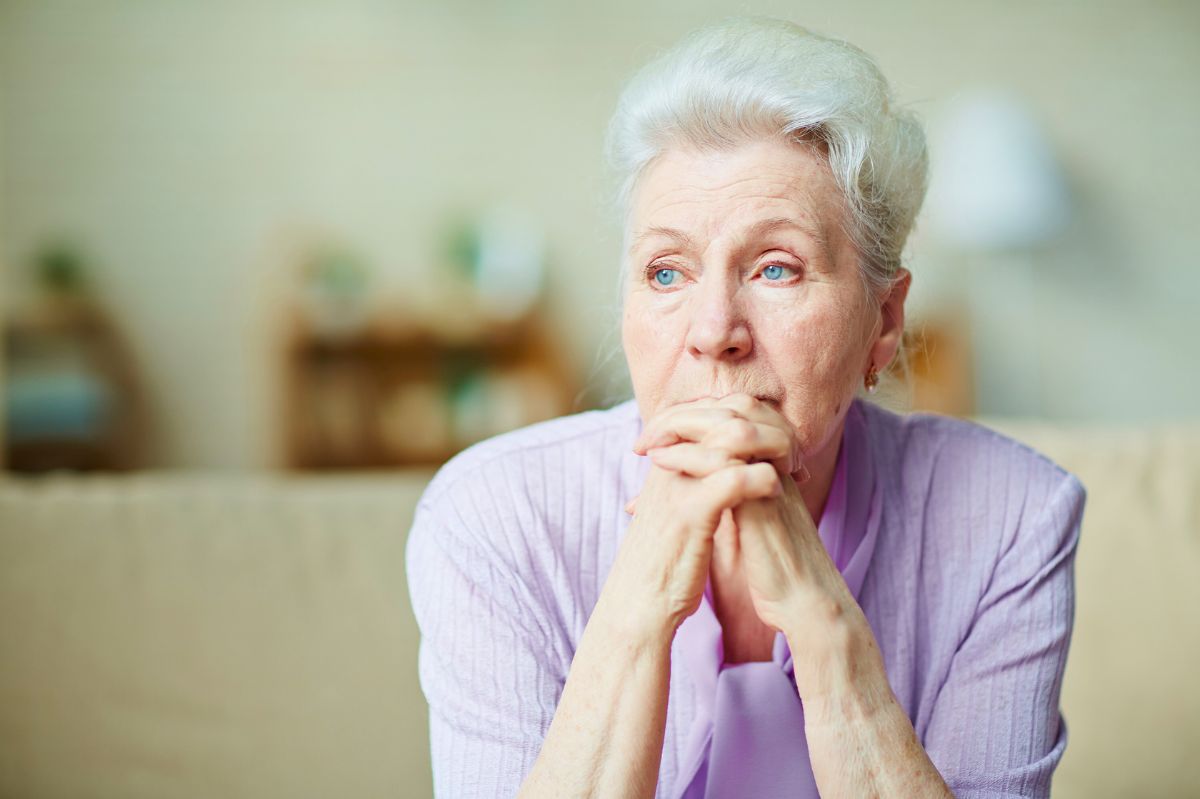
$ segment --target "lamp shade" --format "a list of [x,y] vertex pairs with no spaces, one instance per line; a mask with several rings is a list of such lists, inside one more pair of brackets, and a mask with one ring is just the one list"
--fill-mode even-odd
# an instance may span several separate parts
[[1054,154],[1028,106],[1013,94],[994,91],[977,91],[955,97],[934,133],[927,217],[933,232],[957,246],[976,251],[999,251],[1028,249],[1048,241],[1061,231],[1069,219],[1070,205],[1066,184]]

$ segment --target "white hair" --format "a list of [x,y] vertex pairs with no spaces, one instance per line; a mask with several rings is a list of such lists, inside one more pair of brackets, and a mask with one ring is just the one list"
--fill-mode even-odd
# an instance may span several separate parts
[[927,158],[924,133],[913,115],[894,106],[889,86],[871,56],[850,44],[818,35],[787,21],[745,17],[699,30],[642,68],[624,88],[608,130],[607,156],[620,181],[618,204],[628,229],[629,201],[637,180],[657,157],[672,147],[728,149],[750,141],[779,137],[813,146],[827,163],[846,204],[849,235],[860,255],[860,273],[869,298],[874,302],[891,286],[901,262],[901,253],[923,199],[927,182]]

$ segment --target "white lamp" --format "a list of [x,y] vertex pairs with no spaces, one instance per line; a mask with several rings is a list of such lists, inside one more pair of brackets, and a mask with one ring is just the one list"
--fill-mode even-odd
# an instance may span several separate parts
[[1057,160],[1028,107],[1012,94],[993,91],[980,91],[958,96],[951,104],[934,140],[928,220],[946,240],[971,251],[1026,251],[1053,239],[1065,226],[1071,213],[1068,193]]
[[951,102],[932,139],[931,180],[926,214],[932,233],[962,252],[977,266],[966,274],[974,337],[977,412],[1001,414],[1039,414],[1042,410],[1034,250],[1054,239],[1068,224],[1071,209],[1067,185],[1051,148],[1028,106],[1012,93],[982,90],[960,95]]

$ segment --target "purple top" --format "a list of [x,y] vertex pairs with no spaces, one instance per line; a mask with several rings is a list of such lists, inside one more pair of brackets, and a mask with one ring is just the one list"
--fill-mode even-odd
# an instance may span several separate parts
[[[696,684],[696,711],[687,741],[675,799],[740,799],[744,797],[786,797],[790,799],[815,799],[818,793],[807,751],[803,707],[796,688],[789,645],[782,631],[776,633],[772,661],[724,664],[722,628],[713,610],[710,580],[697,612],[684,621],[676,635],[675,648]],[[818,526],[819,537],[857,600],[877,542],[882,498],[876,480],[862,408],[856,402],[848,411],[830,490]]]
[[[880,647],[892,689],[933,762],[958,797],[1048,796],[1051,775],[1067,744],[1058,702],[1074,611],[1073,565],[1085,495],[1080,481],[1034,450],[971,422],[926,414],[899,415],[857,398],[848,412],[842,446],[819,534],[861,605]],[[421,684],[429,704],[435,792],[446,797],[513,797],[534,763],[556,708],[572,658],[630,520],[622,508],[640,489],[650,462],[631,451],[642,424],[631,400],[612,409],[565,417],[491,439],[455,457],[431,482],[418,507],[408,542],[406,565],[413,605],[422,635],[419,662]],[[674,638],[665,736],[656,797],[673,799],[724,796],[736,777],[741,795],[767,796],[784,783],[791,796],[815,796],[803,733],[802,708],[790,682],[790,654],[780,633],[771,662],[722,666],[719,628],[707,598]]]

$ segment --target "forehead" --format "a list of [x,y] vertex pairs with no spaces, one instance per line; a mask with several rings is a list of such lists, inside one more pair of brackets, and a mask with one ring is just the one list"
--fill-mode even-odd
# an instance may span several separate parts
[[745,144],[727,151],[670,149],[657,158],[639,179],[630,201],[629,237],[631,251],[673,232],[685,233],[694,241],[711,241],[723,237],[788,229],[803,232],[824,244],[841,228],[841,195],[825,162],[804,146],[775,140]]

